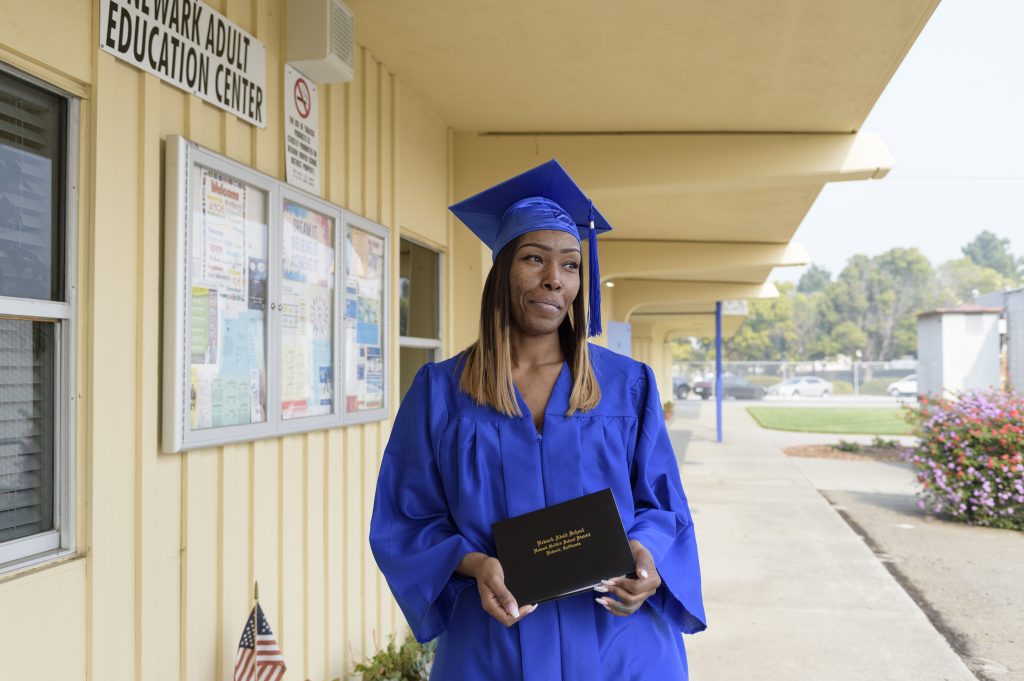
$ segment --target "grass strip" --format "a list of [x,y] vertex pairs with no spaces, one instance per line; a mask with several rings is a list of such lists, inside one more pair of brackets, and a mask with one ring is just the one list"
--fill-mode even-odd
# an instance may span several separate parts
[[837,434],[891,435],[912,435],[911,426],[903,420],[904,409],[888,407],[879,408],[773,407],[747,407],[747,411],[763,428],[777,430]]

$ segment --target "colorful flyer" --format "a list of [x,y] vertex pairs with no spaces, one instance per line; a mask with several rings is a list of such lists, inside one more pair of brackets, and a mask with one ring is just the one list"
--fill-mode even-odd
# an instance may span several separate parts
[[285,199],[282,217],[280,302],[281,338],[281,417],[287,419],[332,414],[334,410],[333,396],[335,276],[334,218]]
[[269,229],[266,218],[267,193],[252,188],[244,182],[210,169],[199,167],[192,184],[192,218],[190,228],[191,293],[188,310],[191,367],[190,374],[190,425],[193,430],[258,423],[266,420],[266,360],[267,252]]
[[347,274],[346,279],[345,313],[346,357],[345,403],[347,411],[356,412],[381,408],[384,403],[383,339],[385,266],[385,239],[363,230],[350,226],[346,241]]

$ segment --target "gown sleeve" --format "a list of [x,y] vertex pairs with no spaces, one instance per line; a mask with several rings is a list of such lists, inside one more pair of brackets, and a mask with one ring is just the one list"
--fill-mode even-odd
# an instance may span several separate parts
[[681,482],[677,462],[669,438],[653,372],[645,363],[640,379],[636,384],[637,434],[630,472],[635,512],[633,525],[627,533],[630,539],[638,539],[650,552],[664,584],[647,602],[682,633],[695,633],[706,629],[698,556],[693,524],[686,497]]
[[377,483],[369,537],[372,553],[417,640],[423,643],[435,638],[447,628],[458,594],[473,581],[453,572],[466,553],[476,550],[459,532],[450,515],[437,463],[437,447],[447,419],[446,392],[433,387],[428,365],[419,370],[401,404],[384,452]]

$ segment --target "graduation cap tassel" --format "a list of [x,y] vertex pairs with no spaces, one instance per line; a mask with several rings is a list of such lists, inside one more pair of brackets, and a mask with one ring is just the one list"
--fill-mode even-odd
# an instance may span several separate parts
[[600,295],[601,289],[601,281],[597,247],[593,204],[591,200],[589,212],[588,247],[589,267],[589,292],[588,337],[601,336],[602,328]]

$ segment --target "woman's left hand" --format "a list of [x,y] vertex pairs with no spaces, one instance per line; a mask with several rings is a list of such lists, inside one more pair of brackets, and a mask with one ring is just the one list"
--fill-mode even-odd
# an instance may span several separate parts
[[594,589],[607,595],[595,600],[615,616],[627,616],[637,611],[648,597],[653,595],[662,582],[649,551],[638,540],[629,540],[636,566],[636,580],[624,576],[605,581]]

